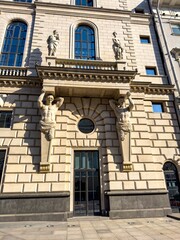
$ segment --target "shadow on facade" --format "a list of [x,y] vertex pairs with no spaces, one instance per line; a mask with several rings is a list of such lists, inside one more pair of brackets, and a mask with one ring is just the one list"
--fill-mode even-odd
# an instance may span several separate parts
[[[29,76],[35,76],[37,75],[35,67],[37,66],[35,65],[39,65],[39,67],[42,63],[42,53],[40,49],[39,48],[35,48],[30,54],[29,67]],[[25,61],[27,60],[28,59],[27,57]]]
[[[38,95],[39,94],[35,95],[34,94],[30,92],[33,91],[33,87],[32,89],[29,89],[27,94],[23,94],[25,93],[21,90],[15,91],[13,95],[8,95],[6,101],[9,105],[15,106],[12,117],[12,123],[11,130],[16,131],[17,131],[16,138],[22,139],[22,141],[21,146],[17,147],[17,154],[18,152],[18,148],[25,147],[27,147],[27,155],[25,156],[31,156],[32,158],[32,164],[34,165],[33,169],[37,171],[39,170],[40,157],[41,153],[40,144],[40,138],[41,136],[39,124],[40,119],[40,115],[39,110],[37,106],[37,99],[36,100],[35,102],[35,98],[39,98],[38,97]],[[24,155],[18,154],[22,157],[24,157]],[[34,95],[34,100],[32,97]]]

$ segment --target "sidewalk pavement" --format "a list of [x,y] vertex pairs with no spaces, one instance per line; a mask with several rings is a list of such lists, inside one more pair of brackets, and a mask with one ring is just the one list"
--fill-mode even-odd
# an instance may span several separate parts
[[83,217],[79,218],[73,218],[68,220],[68,222],[18,222],[0,223],[0,240],[67,240],[100,240],[98,239],[107,240],[170,240],[168,239],[180,240],[180,221],[174,219],[166,218],[155,218],[127,219],[109,220],[109,218],[99,217]]

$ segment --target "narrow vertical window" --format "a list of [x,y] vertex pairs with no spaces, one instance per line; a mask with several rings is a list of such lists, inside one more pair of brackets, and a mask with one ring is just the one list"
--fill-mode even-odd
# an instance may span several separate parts
[[0,128],[10,128],[11,124],[12,115],[12,111],[0,111]]
[[6,150],[0,150],[0,180],[1,182],[3,171],[5,158]]
[[94,30],[90,27],[86,25],[81,25],[79,26],[78,26],[75,32],[75,58],[78,59],[87,59],[94,60],[96,59],[95,52],[95,39]]
[[0,66],[21,66],[22,64],[23,55],[25,42],[26,38],[27,29],[27,25],[25,23],[21,22],[13,22],[7,27],[6,31],[2,49],[0,57]]
[[75,5],[82,6],[93,6],[93,1],[91,0],[76,0]]

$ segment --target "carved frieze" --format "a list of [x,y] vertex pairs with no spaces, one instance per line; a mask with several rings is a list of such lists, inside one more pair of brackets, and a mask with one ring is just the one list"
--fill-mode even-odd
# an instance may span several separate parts
[[170,85],[154,84],[150,83],[144,84],[137,82],[132,82],[130,86],[131,91],[133,92],[149,94],[158,94],[160,95],[173,94],[173,93],[175,90],[174,85]]

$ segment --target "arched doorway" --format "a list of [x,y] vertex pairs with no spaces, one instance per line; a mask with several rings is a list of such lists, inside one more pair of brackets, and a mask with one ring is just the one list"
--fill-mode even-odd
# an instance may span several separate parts
[[180,212],[180,185],[179,181],[178,172],[176,166],[171,162],[166,162],[163,167],[167,188],[169,195],[170,202],[171,206],[173,212]]

